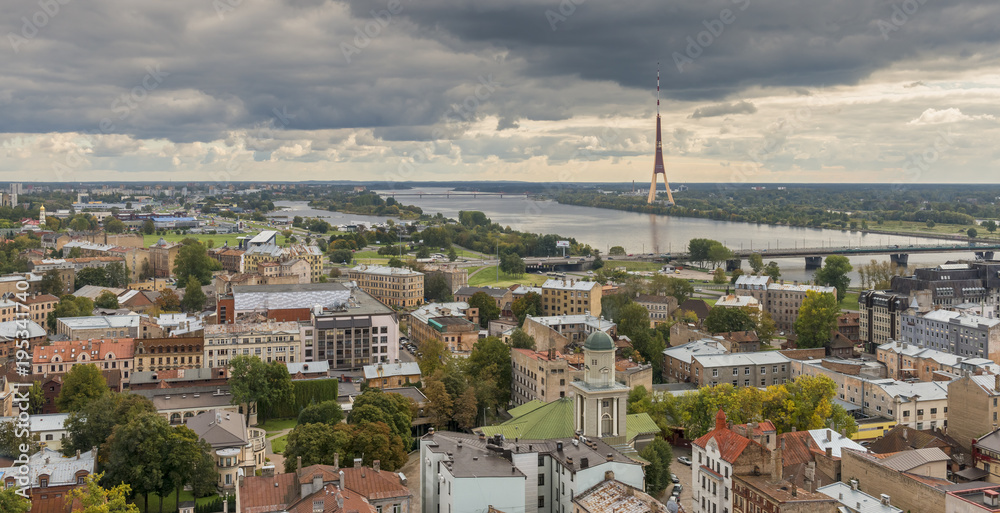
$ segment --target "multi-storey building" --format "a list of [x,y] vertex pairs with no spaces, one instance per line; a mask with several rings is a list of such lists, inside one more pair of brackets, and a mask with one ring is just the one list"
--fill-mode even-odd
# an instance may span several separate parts
[[861,292],[859,296],[859,339],[865,346],[865,352],[874,353],[877,347],[891,340],[899,340],[901,333],[902,313],[910,307],[911,301],[909,297],[886,291],[869,290]]
[[973,263],[944,264],[931,268],[917,268],[912,276],[898,276],[893,278],[891,284],[892,293],[907,296],[919,291],[929,291],[931,304],[947,308],[969,303],[984,305],[992,312],[982,314],[987,317],[996,317],[1000,310],[1000,263],[996,262],[975,262]]
[[161,238],[149,247],[149,257],[150,269],[154,277],[163,278],[171,276],[173,272],[174,263],[177,255],[182,246],[181,244],[177,243],[168,242]]
[[1000,421],[998,420],[1000,393],[1000,375],[967,375],[948,384],[947,398],[948,398],[950,424],[948,434],[967,449],[971,449],[971,441],[993,431]]
[[359,287],[387,305],[397,308],[415,307],[423,303],[424,293],[424,277],[422,273],[406,268],[396,268],[384,266],[372,266],[360,265],[348,271],[349,279],[357,283]]
[[542,286],[542,316],[553,316],[578,314],[588,314],[596,317],[601,315],[602,284],[595,282],[590,282],[571,280],[548,279]]
[[302,345],[300,323],[293,321],[281,322],[268,320],[263,322],[207,325],[204,329],[203,361],[207,367],[226,367],[233,357],[239,355],[257,356],[266,363],[274,361],[287,362],[301,361]]
[[610,477],[637,489],[643,489],[644,481],[642,466],[599,439],[589,437],[542,440],[513,439],[494,436],[480,441],[476,435],[432,431],[420,439],[420,460],[423,466],[420,475],[422,513],[486,511],[492,506],[496,511],[534,513],[552,513],[575,512],[572,499]]
[[133,369],[135,342],[132,338],[117,339],[111,339],[59,341],[43,346],[33,347],[32,364],[36,374],[66,374],[75,365],[93,364],[102,370],[115,369],[121,369],[123,382],[127,382],[130,373]]
[[798,316],[802,303],[808,292],[831,293],[836,295],[836,288],[830,287],[793,283],[794,284],[774,283],[769,276],[754,276],[744,275],[737,278],[735,289],[735,296],[749,296],[755,299],[766,313],[771,315],[778,330],[791,331]]
[[227,246],[210,249],[208,255],[221,263],[223,269],[232,273],[241,273],[245,272],[243,260],[244,250]]
[[719,513],[733,510],[733,479],[738,474],[744,475],[766,471],[769,463],[774,464],[771,460],[771,451],[758,441],[746,438],[729,427],[724,413],[721,409],[717,412],[715,426],[713,430],[692,442],[692,511],[699,513]]
[[59,298],[50,294],[36,294],[26,298],[22,301],[15,296],[14,300],[27,306],[28,319],[40,325],[46,325],[47,317],[55,308],[59,301]]
[[204,341],[202,337],[170,337],[168,338],[153,338],[139,339],[135,341],[135,353],[133,369],[137,372],[144,371],[161,371],[173,369],[195,369],[203,367],[203,347]]
[[837,318],[837,331],[844,336],[854,344],[858,344],[860,341],[860,314],[856,312],[845,312]]
[[334,304],[313,309],[309,323],[303,327],[303,361],[326,361],[333,370],[362,370],[365,365],[395,363],[399,357],[399,318],[393,310],[363,291],[355,289],[350,302]]
[[374,460],[371,467],[365,467],[358,463],[353,467],[339,467],[339,455],[334,454],[335,465],[314,465],[302,468],[300,464],[293,473],[241,477],[236,496],[236,513],[262,513],[317,512],[328,513],[348,511],[360,513],[411,513],[412,494],[406,486],[406,480],[403,474],[380,470],[380,460]]
[[512,400],[514,405],[518,406],[533,400],[538,400],[545,402],[564,397],[571,391],[569,385],[573,380],[581,377],[579,369],[571,365],[561,353],[553,349],[542,352],[516,348],[511,350],[512,368]]
[[691,364],[691,380],[701,386],[712,386],[726,383],[730,383],[735,387],[763,387],[786,383],[790,378],[790,358],[773,350],[768,352],[727,354],[693,354]]
[[398,362],[394,363],[379,363],[372,365],[365,365],[363,369],[365,381],[369,387],[385,389],[390,388],[396,388],[418,383],[421,381],[421,372],[417,362]]
[[967,358],[986,358],[996,361],[1000,358],[1000,320],[945,310],[936,310],[921,314],[908,310],[902,314],[900,339],[905,343],[920,347],[928,348],[950,353]]
[[674,312],[678,309],[678,303],[676,298],[672,296],[644,294],[636,294],[635,302],[647,309],[649,313],[651,323],[654,325],[671,321]]
[[754,298],[762,305],[766,304],[768,288],[772,281],[771,277],[767,275],[759,276],[745,274],[738,277],[735,286],[735,295],[750,296]]
[[755,513],[759,511],[765,511],[769,513],[838,513],[842,511],[837,500],[825,494],[807,489],[800,489],[794,484],[783,478],[780,472],[772,471],[771,475],[738,475],[734,477],[732,494],[733,498],[732,513]]
[[987,358],[967,358],[950,353],[911,345],[896,340],[877,347],[876,359],[887,367],[887,377],[900,380],[917,379],[924,381],[948,381],[956,379],[966,373],[979,374],[1000,374],[1000,366]]
[[720,341],[712,339],[701,339],[677,346],[668,348],[663,351],[663,359],[662,371],[664,381],[670,383],[679,383],[692,382],[693,378],[692,362],[695,355],[720,355],[728,353]]
[[265,244],[250,247],[245,250],[243,257],[244,272],[253,273],[258,272],[258,265],[268,262],[280,263],[291,260],[300,259],[306,261],[310,267],[310,280],[316,283],[323,274],[323,255],[317,246],[294,245],[287,247],[283,247],[272,244]]
[[596,332],[603,332],[615,338],[617,330],[616,324],[601,317],[585,314],[572,314],[541,317],[526,316],[522,329],[536,341],[536,350],[543,351],[553,348],[567,353],[578,347],[592,334]]
[[129,315],[70,317],[58,318],[56,334],[64,335],[71,340],[96,339],[103,338],[137,338],[140,324],[140,315],[136,314]]
[[236,414],[226,411],[213,409],[187,419],[184,424],[211,446],[211,457],[215,461],[218,478],[217,487],[222,490],[235,490],[239,476],[253,475],[265,465],[265,430],[257,428],[247,427],[244,415]]
[[468,269],[450,265],[439,265],[437,266],[425,266],[424,272],[425,274],[425,282],[435,276],[439,276],[443,278],[448,285],[453,294],[462,288],[468,286]]
[[466,302],[454,302],[450,303],[434,303],[425,305],[412,312],[409,317],[410,340],[419,345],[429,340],[437,340],[443,343],[448,350],[453,353],[469,353],[479,337],[480,328],[479,323],[478,308],[470,308]]
[[233,286],[230,294],[221,295],[217,302],[217,317],[219,323],[232,323],[246,314],[259,315],[278,321],[308,321],[315,306],[346,305],[354,301],[364,293],[355,288],[349,288],[340,283],[328,283],[253,285]]
[[493,300],[501,312],[509,311],[512,300],[512,291],[507,288],[481,287],[474,287],[464,286],[454,293],[454,300],[457,302],[468,302],[475,293],[482,292],[488,295]]

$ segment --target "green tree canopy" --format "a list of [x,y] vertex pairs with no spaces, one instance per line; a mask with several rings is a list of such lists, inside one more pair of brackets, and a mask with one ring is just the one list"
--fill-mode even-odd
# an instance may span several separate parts
[[0,491],[0,511],[7,513],[27,513],[32,509],[32,504],[28,499],[17,494],[17,489],[14,487],[3,487]]
[[836,288],[837,292],[837,299],[838,303],[842,302],[845,296],[851,280],[848,274],[854,269],[846,256],[838,255],[831,255],[826,258],[824,266],[815,274],[815,282],[819,285],[831,286]]
[[45,272],[39,284],[39,291],[43,294],[50,294],[58,297],[65,293],[65,285],[57,270],[50,270]]
[[[63,443],[63,454],[70,455],[76,450],[87,451],[94,447],[100,447],[107,442],[111,435],[115,426],[127,423],[129,419],[139,416],[145,413],[156,413],[156,409],[150,400],[140,395],[128,393],[111,393],[88,403],[81,410],[70,413],[66,423],[68,437]],[[102,450],[101,454],[108,453]]]
[[168,469],[166,463],[169,457],[168,450],[170,446],[171,428],[165,419],[156,413],[145,413],[129,420],[126,424],[116,426],[108,442],[108,464],[105,479],[107,483],[128,483],[134,493],[143,495],[145,503],[145,511],[149,511],[148,499],[150,494],[162,491]]
[[453,294],[450,286],[442,273],[434,273],[425,275],[425,296],[429,302],[449,302],[453,301]]
[[536,347],[536,343],[535,339],[519,328],[517,328],[512,332],[509,340],[510,346],[513,349],[517,348],[522,349],[529,349],[534,350]]
[[[472,382],[484,385],[479,389],[486,394],[485,400],[490,403],[492,407],[506,406],[510,399],[512,371],[510,348],[497,337],[487,337],[475,343],[468,359],[468,372]],[[496,386],[495,390],[487,392],[486,385]]]
[[213,271],[221,270],[221,263],[208,256],[206,247],[198,240],[185,237],[175,259],[173,271],[178,283],[188,283],[191,276],[195,277],[203,286],[211,283]]
[[95,306],[99,308],[112,309],[116,309],[120,307],[118,297],[112,292],[105,290],[99,294],[95,302]]
[[515,253],[507,253],[501,257],[500,264],[500,270],[508,275],[518,277],[523,276],[526,270],[526,266],[524,260]]
[[525,318],[529,315],[534,316],[538,316],[542,314],[542,298],[538,293],[532,292],[528,292],[521,297],[513,301],[511,305],[511,309],[518,322],[519,326],[523,325]]
[[480,291],[472,295],[468,302],[470,308],[478,308],[480,328],[488,328],[490,321],[500,318],[500,308],[496,305],[496,301],[490,296],[484,292]]
[[120,233],[125,232],[126,228],[124,223],[118,219],[114,217],[107,217],[103,223],[105,231],[109,233]]
[[759,275],[763,271],[765,266],[762,257],[760,253],[751,253],[748,259],[749,263],[754,274]]
[[267,371],[267,366],[259,357],[251,355],[238,355],[229,360],[230,376],[229,381],[233,405],[247,405],[244,411],[248,425],[250,412],[254,410],[259,410],[258,406],[261,401],[266,401],[269,393]]
[[822,293],[810,290],[806,294],[794,325],[794,329],[797,337],[796,344],[798,348],[810,348],[823,347],[831,340],[831,332],[836,329],[837,319],[840,314],[840,308],[834,294],[826,292]]
[[298,418],[298,424],[320,423],[331,424],[338,424],[346,417],[340,405],[335,399],[314,404],[308,406],[301,411]]
[[714,307],[709,313],[704,322],[704,328],[712,333],[719,333],[735,331],[756,330],[756,324],[748,311],[742,308]]
[[187,279],[184,296],[181,302],[181,306],[185,311],[192,312],[199,312],[204,308],[207,297],[202,288],[201,282],[194,276],[189,276]]
[[56,400],[56,404],[61,412],[74,412],[82,410],[91,402],[111,394],[106,381],[98,367],[93,364],[76,364],[64,375],[63,383],[60,393]]

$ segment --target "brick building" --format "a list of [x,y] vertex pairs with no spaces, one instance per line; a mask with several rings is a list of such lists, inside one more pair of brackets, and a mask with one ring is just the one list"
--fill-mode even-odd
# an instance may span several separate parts
[[597,282],[589,282],[569,280],[548,279],[542,286],[542,316],[553,316],[577,314],[587,314],[600,317],[601,311],[602,285]]

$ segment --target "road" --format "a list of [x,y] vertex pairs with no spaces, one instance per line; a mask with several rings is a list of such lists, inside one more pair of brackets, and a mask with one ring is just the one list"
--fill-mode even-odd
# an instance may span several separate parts
[[[685,511],[692,511],[691,506],[693,485],[692,480],[692,467],[684,465],[677,461],[677,458],[683,456],[690,459],[692,449],[672,446],[674,459],[670,467],[670,472],[678,476],[682,490],[680,504],[684,507]],[[670,484],[659,499],[662,503],[666,503],[671,495],[673,485]]]

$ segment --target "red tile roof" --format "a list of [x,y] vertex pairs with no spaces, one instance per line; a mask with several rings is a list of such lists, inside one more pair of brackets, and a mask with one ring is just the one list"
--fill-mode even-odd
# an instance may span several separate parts
[[816,454],[826,454],[816,443],[808,431],[798,431],[796,432],[783,433],[780,437],[779,443],[784,443],[782,454],[783,466],[787,467],[792,465],[803,464],[813,461]]
[[706,448],[709,441],[714,438],[719,448],[720,456],[724,461],[733,462],[740,456],[745,448],[751,444],[758,444],[746,438],[731,430],[726,424],[726,418],[724,412],[720,409],[716,417],[716,428],[705,435],[695,440],[693,443],[702,448]]
[[296,501],[300,492],[295,473],[285,473],[274,476],[246,476],[240,489],[241,507],[242,511],[236,513],[264,513],[285,510],[291,504]]
[[28,298],[23,302],[26,304],[34,304],[48,302],[58,302],[59,298],[53,295],[49,294],[40,294],[42,295],[33,296]]

